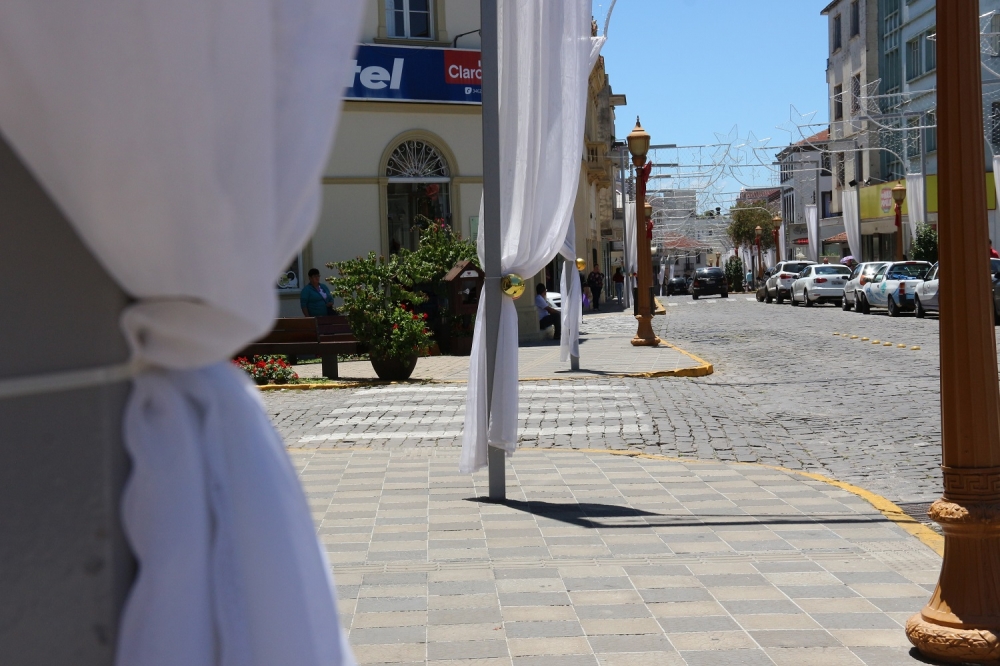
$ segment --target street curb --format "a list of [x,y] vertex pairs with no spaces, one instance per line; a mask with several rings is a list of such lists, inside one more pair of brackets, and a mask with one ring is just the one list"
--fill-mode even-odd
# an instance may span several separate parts
[[[467,380],[445,380],[423,379],[395,382],[374,379],[368,380],[345,381],[341,383],[266,385],[256,387],[261,391],[350,389],[384,385],[444,384],[467,384]],[[651,379],[673,377],[687,378],[708,376],[714,374],[714,365],[675,345],[661,340],[661,345],[668,347],[695,361],[699,366],[693,367],[642,373],[609,373],[601,375],[600,378],[628,378]],[[578,381],[586,378],[578,377],[526,377],[518,380],[528,382],[559,381]]]
[[867,501],[887,519],[915,537],[940,556],[944,555],[944,538],[930,528],[918,522],[908,515],[897,505],[886,498],[849,483],[843,482],[815,473],[758,463],[746,463],[735,461],[701,460],[697,459],[677,458],[639,452],[596,449],[544,449],[550,451],[590,453],[599,453],[673,462],[700,464],[716,464],[723,462],[730,464],[753,466],[794,474],[831,485],[856,495]]

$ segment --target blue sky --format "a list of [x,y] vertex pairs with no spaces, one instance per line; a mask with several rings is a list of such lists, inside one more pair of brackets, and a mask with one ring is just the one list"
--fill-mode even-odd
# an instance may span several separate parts
[[[616,137],[623,139],[634,125],[637,113],[656,144],[673,143],[683,145],[715,143],[715,133],[727,134],[737,124],[742,138],[751,130],[760,139],[771,137],[769,145],[788,144],[789,133],[775,127],[789,122],[789,105],[794,104],[800,112],[817,111],[815,119],[825,123],[828,117],[825,73],[827,52],[827,22],[819,13],[829,0],[617,0],[603,53],[613,91],[627,95],[628,106],[617,111]],[[594,13],[602,30],[610,0],[594,0]]]

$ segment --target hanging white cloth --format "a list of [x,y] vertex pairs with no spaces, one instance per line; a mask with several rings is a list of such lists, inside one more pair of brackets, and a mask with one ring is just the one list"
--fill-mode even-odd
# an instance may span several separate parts
[[637,217],[636,205],[633,201],[625,204],[625,215],[624,219],[627,250],[625,262],[626,286],[625,290],[626,294],[625,307],[631,309],[633,297],[632,291],[637,284],[633,276],[637,271]]
[[908,224],[910,231],[910,242],[912,243],[916,236],[919,225],[926,224],[926,212],[924,192],[924,178],[923,174],[910,174],[906,176],[908,220]]
[[819,261],[820,247],[818,215],[817,206],[814,204],[805,206],[809,247],[809,260],[816,262]]
[[997,208],[1000,212],[1000,155],[995,155],[993,158],[993,167],[994,183],[996,192]]
[[[481,225],[498,223],[501,227],[501,269],[504,274],[534,275],[556,256],[565,240],[578,188],[582,154],[589,77],[605,39],[591,37],[591,0],[498,0],[500,104],[499,113],[500,128],[501,220],[489,220],[480,212]],[[471,473],[488,465],[488,444],[512,453],[516,449],[518,400],[517,382],[518,326],[515,303],[503,296],[492,398],[491,418],[487,424],[486,345],[484,326],[477,326],[474,334],[460,470]],[[478,322],[484,322],[485,299],[480,299]],[[483,242],[485,234],[480,232],[479,255],[484,259]]]
[[582,293],[576,260],[575,221],[571,219],[565,241],[560,252],[564,260],[560,288],[562,296],[560,354],[561,362],[567,362],[571,356],[579,358],[579,334],[583,319]]
[[857,192],[852,190],[848,191],[842,191],[842,201],[843,219],[850,252],[856,261],[861,262],[862,258],[861,233]]
[[778,262],[787,260],[786,235],[786,226],[788,222],[783,220],[781,225],[779,227],[779,251]]
[[121,322],[139,368],[124,416],[124,441],[133,460],[122,509],[126,533],[140,565],[118,631],[117,662],[123,666],[337,665],[354,663],[339,623],[330,570],[295,473],[248,377],[232,367],[227,358],[269,329],[278,309],[273,279],[310,237],[318,215],[321,176],[340,110],[342,93],[364,8],[352,0],[92,0],[7,0],[0,23],[0,130],[67,216],[88,247],[135,302],[126,309]]

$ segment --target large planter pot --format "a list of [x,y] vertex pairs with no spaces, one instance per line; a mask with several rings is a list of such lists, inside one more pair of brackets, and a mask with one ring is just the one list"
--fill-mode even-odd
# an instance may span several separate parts
[[378,377],[383,380],[390,381],[403,381],[409,379],[415,368],[417,361],[417,357],[414,356],[401,359],[396,358],[382,359],[370,358],[371,363]]

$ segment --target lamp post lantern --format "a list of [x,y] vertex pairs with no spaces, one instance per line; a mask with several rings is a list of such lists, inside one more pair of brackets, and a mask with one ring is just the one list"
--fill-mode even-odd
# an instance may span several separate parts
[[757,278],[759,281],[762,277],[763,269],[761,249],[761,238],[763,230],[761,226],[757,225],[755,228],[756,243],[757,249]]
[[654,334],[652,326],[652,287],[650,242],[652,235],[651,216],[651,207],[645,201],[646,187],[651,165],[647,165],[647,155],[652,138],[642,127],[638,117],[636,125],[627,138],[627,144],[637,171],[636,187],[637,265],[637,313],[638,326],[636,334],[631,343],[635,346],[657,346],[662,341]]
[[902,205],[905,200],[906,194],[906,187],[903,183],[903,181],[899,181],[891,190],[895,211],[896,239],[895,261],[903,261],[903,238],[902,215]]
[[986,186],[981,172],[984,160],[979,0],[953,0],[937,3],[939,179],[940,341],[941,412],[943,496],[930,507],[929,516],[943,527],[944,555],[938,584],[926,606],[906,623],[908,639],[926,656],[950,662],[996,663],[1000,658],[1000,401],[990,276],[985,269],[988,237]]

